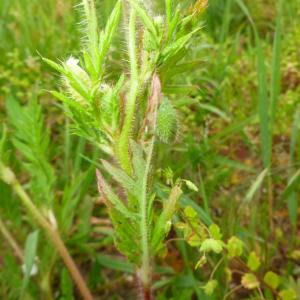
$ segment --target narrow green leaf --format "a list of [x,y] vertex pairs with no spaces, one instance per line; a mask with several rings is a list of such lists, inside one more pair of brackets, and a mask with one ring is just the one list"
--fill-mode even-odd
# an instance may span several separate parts
[[64,68],[60,65],[49,59],[41,57],[43,58],[41,59],[54,69],[60,73],[66,75],[66,72]]
[[[98,189],[100,194],[104,196],[106,200],[110,202],[114,209],[118,210],[125,217],[129,219],[134,219],[135,215],[129,211],[127,207],[125,205],[122,200],[120,200],[118,196],[113,192],[111,188],[104,179],[102,175],[98,169],[97,171]],[[106,204],[109,206],[109,203]]]
[[[298,106],[295,112],[293,125],[291,134],[290,145],[290,163],[292,166],[295,162],[295,159],[296,147],[299,140],[300,117],[300,110]],[[297,223],[298,215],[297,211],[298,209],[298,197],[296,191],[294,191],[288,196],[287,197],[289,216],[291,224],[295,227]],[[294,168],[292,168],[289,172],[289,181],[291,180],[294,174]]]
[[124,189],[130,193],[130,194],[139,196],[140,195],[138,187],[137,187],[135,182],[127,173],[120,169],[114,166],[108,162],[104,160],[101,160],[102,163],[104,167],[107,171]]
[[38,230],[29,234],[26,240],[25,248],[24,253],[24,263],[23,267],[24,275],[23,283],[22,284],[21,295],[20,300],[21,298],[22,300],[25,295],[26,289],[28,285],[30,277],[34,275],[37,271],[34,266],[35,259],[37,251],[38,239],[39,235],[39,231]]
[[121,7],[122,9],[121,1],[119,0],[116,4],[106,24],[104,33],[101,35],[100,44],[100,54],[99,64],[97,67],[98,73],[99,71],[102,75],[104,71],[103,65],[103,62],[106,56],[112,41],[114,35],[118,26],[121,14]]
[[166,18],[167,17],[168,26],[170,26],[172,18],[172,12],[173,0],[165,0]]
[[68,271],[66,268],[63,268],[62,272],[61,270],[61,284],[60,282],[61,287],[61,291],[62,295],[61,300],[74,300],[73,289],[72,279],[71,279]]
[[271,147],[272,137],[270,129],[270,124],[269,109],[270,105],[268,97],[268,90],[266,70],[265,61],[265,57],[262,46],[261,40],[257,32],[255,32],[256,44],[257,63],[258,85],[258,108],[260,123],[260,134],[261,140],[262,158],[265,168],[269,167],[271,160]]
[[270,111],[271,119],[271,126],[273,126],[275,121],[276,110],[281,88],[281,72],[280,68],[281,56],[281,41],[282,37],[281,20],[281,12],[282,8],[281,7],[282,5],[280,0],[278,6],[278,14],[276,23],[276,27],[273,45],[272,69],[271,90],[270,94],[271,102],[271,113]]
[[289,179],[289,181],[282,195],[282,197],[283,199],[287,199],[291,194],[299,188],[300,178],[300,168],[299,170],[295,172],[293,176]]
[[98,254],[96,257],[96,258],[100,265],[104,266],[103,267],[119,271],[127,273],[134,273],[135,271],[135,266],[127,261],[122,259],[118,257],[111,256],[102,254]]
[[175,55],[185,47],[190,40],[193,35],[201,29],[199,28],[198,28],[193,31],[183,36],[178,39],[173,43],[164,49],[162,53],[162,57],[163,61],[165,61],[169,59],[170,57]]
[[264,180],[268,173],[268,169],[266,169],[261,172],[251,186],[246,195],[244,200],[246,203],[250,203],[254,197],[255,195],[262,185]]
[[227,114],[218,108],[212,105],[204,103],[198,103],[198,106],[203,109],[208,111],[217,115],[221,118],[227,122],[230,122],[231,119],[230,118]]

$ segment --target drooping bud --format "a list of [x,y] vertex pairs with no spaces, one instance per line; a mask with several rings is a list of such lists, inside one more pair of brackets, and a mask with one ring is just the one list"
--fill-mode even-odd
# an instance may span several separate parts
[[89,82],[89,77],[87,73],[79,66],[79,60],[71,56],[72,57],[69,57],[65,64],[66,68],[72,73],[79,79],[85,83],[88,84]]
[[63,76],[63,81],[69,93],[73,99],[74,100],[79,103],[85,106],[87,104],[87,100],[88,90],[91,88],[90,79],[88,75],[79,65],[79,60],[71,56],[64,64],[64,67],[67,73],[67,74]]

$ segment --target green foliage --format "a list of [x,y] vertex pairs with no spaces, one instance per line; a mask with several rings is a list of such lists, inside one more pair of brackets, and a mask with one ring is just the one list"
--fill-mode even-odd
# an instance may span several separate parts
[[213,296],[212,295],[218,284],[219,283],[215,280],[210,280],[204,287],[205,294],[209,296]]
[[233,236],[228,240],[227,245],[228,254],[229,258],[238,257],[242,255],[243,253],[244,243],[238,238],[234,236]]
[[244,288],[245,287],[247,289],[254,289],[258,288],[260,284],[258,280],[254,274],[250,273],[247,273],[243,275],[241,282]]
[[73,286],[72,281],[66,269],[63,269],[61,273],[61,287],[62,295],[60,299],[61,300],[74,300],[73,291]]
[[201,243],[200,251],[205,252],[203,253],[213,252],[217,254],[219,254],[221,253],[223,249],[223,245],[222,242],[211,238],[209,239],[204,240],[202,244]]
[[3,264],[3,268],[0,273],[0,294],[2,298],[14,299],[18,299],[20,296],[20,292],[21,292],[20,288],[16,289],[15,286],[21,287],[22,285],[22,275],[21,273],[20,266],[17,261],[13,255],[14,254],[10,254],[5,257],[4,258]]
[[289,289],[281,291],[280,292],[279,294],[282,299],[289,300],[295,300],[297,296],[294,290],[292,289]]
[[22,162],[23,167],[28,171],[31,176],[30,188],[35,195],[35,200],[41,205],[45,205],[49,207],[53,206],[53,189],[56,178],[53,167],[50,163],[50,155],[49,150],[50,136],[44,124],[44,119],[42,113],[41,108],[36,99],[33,99],[29,105],[23,108],[14,97],[9,97],[6,103],[7,111],[13,131],[13,142],[16,149],[18,149],[24,158]]
[[251,252],[248,257],[247,265],[251,271],[255,271],[260,267],[261,263],[259,258],[256,254],[255,252]]
[[268,285],[274,289],[276,289],[278,287],[279,283],[279,276],[275,273],[271,271],[269,271],[265,274],[264,278],[264,282],[268,284]]

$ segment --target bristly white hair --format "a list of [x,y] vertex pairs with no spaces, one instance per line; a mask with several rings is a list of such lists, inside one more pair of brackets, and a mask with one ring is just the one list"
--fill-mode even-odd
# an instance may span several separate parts
[[[76,24],[78,24],[81,34],[82,32],[80,39],[83,47],[85,47],[87,45],[89,38],[90,22],[89,18],[91,18],[94,16],[90,16],[87,14],[88,12],[89,3],[90,4],[95,2],[91,2],[88,0],[84,0],[86,1],[81,0],[79,3],[74,6],[74,8],[78,11],[80,16],[80,21]],[[96,18],[96,23],[97,21],[97,16],[95,16]]]
[[151,0],[138,0],[147,11],[149,14],[149,15],[153,16],[153,8],[151,4]]

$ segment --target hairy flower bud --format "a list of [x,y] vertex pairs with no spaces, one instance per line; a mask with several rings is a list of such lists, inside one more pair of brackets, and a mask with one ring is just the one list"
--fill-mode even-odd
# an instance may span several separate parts
[[178,125],[177,119],[176,112],[174,108],[168,99],[169,98],[164,98],[164,99],[159,108],[157,118],[157,134],[161,141],[168,143],[176,134],[177,129]]

